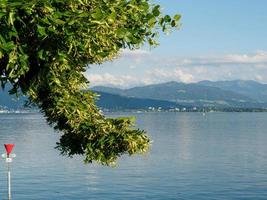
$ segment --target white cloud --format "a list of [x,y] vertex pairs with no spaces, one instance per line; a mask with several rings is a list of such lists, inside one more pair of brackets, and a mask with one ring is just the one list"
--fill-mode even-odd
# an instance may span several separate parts
[[146,72],[144,76],[124,75],[113,75],[109,73],[99,74],[86,74],[87,79],[91,82],[91,86],[99,85],[110,86],[117,86],[123,88],[128,88],[132,86],[145,85],[153,84],[163,82],[173,81],[186,82],[186,83],[194,81],[194,77],[190,74],[182,70],[182,69],[177,68],[172,71],[167,71],[160,69],[156,69],[150,72]]
[[134,69],[138,67],[135,65],[130,65],[129,68],[132,69]]
[[121,56],[130,57],[145,56],[150,55],[148,54],[152,54],[150,52],[145,50],[139,49],[135,50],[126,49],[122,50],[121,55]]
[[242,54],[244,55],[230,55],[225,57],[225,60],[229,62],[230,63],[248,64],[258,64],[267,63],[267,52],[261,51],[257,51],[256,54],[252,55]]
[[258,51],[253,54],[236,54],[216,56],[211,57],[207,56],[203,57],[189,57],[185,58],[173,57],[166,57],[152,54],[149,52],[142,50],[132,51],[128,50],[124,50],[121,58],[115,61],[109,66],[109,62],[98,70],[90,71],[90,70],[86,73],[89,80],[93,85],[116,85],[120,87],[130,87],[140,85],[144,85],[170,81],[187,82],[195,82],[203,80],[209,80],[213,81],[222,80],[234,80],[238,79],[245,80],[254,80],[267,83],[267,51]]
[[180,60],[182,61],[177,60],[180,64],[187,65],[211,65],[215,66],[220,65],[237,65],[258,64],[263,65],[261,64],[267,65],[267,52],[265,51],[258,51],[254,54],[232,54],[223,56],[209,57],[199,57],[188,59]]
[[[180,68],[176,68],[173,70],[169,71],[161,69],[156,69],[149,73],[147,73],[151,75],[150,76],[155,78],[155,80],[172,81],[186,82],[186,83],[194,81],[194,79],[193,75],[184,71],[184,70]],[[153,79],[152,77],[151,79]]]
[[129,86],[138,84],[139,80],[134,77],[129,75],[121,76],[119,76],[113,75],[109,73],[105,73],[103,74],[86,74],[87,79],[89,80],[91,84],[89,85],[93,86],[97,85],[114,86],[118,86],[124,88],[129,87]]
[[90,86],[102,85],[103,86],[116,86],[122,88],[128,88],[132,86],[145,85],[154,84],[152,83],[157,83],[157,79],[154,79],[156,78],[152,76],[144,77],[138,77],[131,75],[113,75],[109,73],[104,73],[106,74],[89,74],[91,75],[86,74],[87,79],[90,81]]

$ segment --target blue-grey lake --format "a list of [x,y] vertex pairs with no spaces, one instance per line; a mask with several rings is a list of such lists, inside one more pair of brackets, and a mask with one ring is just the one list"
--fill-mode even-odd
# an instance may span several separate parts
[[[267,199],[267,113],[208,113],[204,116],[200,113],[116,113],[115,115],[136,115],[138,127],[147,130],[153,142],[150,152],[145,156],[123,157],[119,159],[117,168],[112,168],[95,165],[84,165],[81,157],[69,158],[61,156],[55,148],[59,135],[52,128],[48,126],[41,114],[0,114],[0,145],[7,143],[15,143],[14,152],[17,156],[12,163],[12,190],[13,200],[93,200],[181,200],[246,200],[254,200]],[[0,199],[7,199],[6,164],[3,158],[0,164]],[[5,153],[3,145],[0,152]]]

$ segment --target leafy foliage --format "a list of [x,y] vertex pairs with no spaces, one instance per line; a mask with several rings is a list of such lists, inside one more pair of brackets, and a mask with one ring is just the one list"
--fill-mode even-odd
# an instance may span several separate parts
[[161,16],[160,5],[155,5],[149,0],[46,0],[0,0],[0,79],[3,89],[8,82],[12,84],[11,94],[21,93],[29,96],[30,102],[37,104],[45,115],[49,124],[62,133],[58,146],[62,153],[71,156],[77,154],[85,155],[85,163],[94,161],[107,165],[113,164],[119,156],[125,153],[132,154],[145,152],[149,146],[149,139],[143,130],[133,129],[133,120],[126,118],[112,119],[104,117],[95,105],[96,96],[93,92],[82,90],[88,83],[83,74],[88,64],[100,64],[117,56],[122,48],[136,49],[147,42],[151,45],[157,45],[156,38],[160,30],[167,31],[172,27],[177,27],[180,16],[176,15],[173,19],[169,16]]

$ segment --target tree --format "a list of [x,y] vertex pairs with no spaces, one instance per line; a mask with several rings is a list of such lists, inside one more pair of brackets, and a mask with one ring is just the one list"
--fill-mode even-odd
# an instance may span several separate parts
[[155,5],[149,0],[21,0],[0,0],[0,80],[3,89],[8,82],[12,84],[11,94],[28,95],[30,103],[36,104],[45,115],[48,123],[61,133],[61,137],[56,147],[64,154],[71,156],[78,154],[84,155],[86,163],[94,161],[106,165],[114,164],[117,158],[123,154],[143,153],[148,149],[150,141],[144,130],[134,129],[132,118],[106,118],[95,105],[97,95],[91,91],[84,90],[89,84],[83,74],[89,64],[100,64],[117,56],[122,48],[137,49],[147,42],[151,45],[157,45],[156,38],[162,29],[165,33],[172,27],[177,27],[180,16],[176,15],[172,18],[168,15],[162,16],[159,5]]

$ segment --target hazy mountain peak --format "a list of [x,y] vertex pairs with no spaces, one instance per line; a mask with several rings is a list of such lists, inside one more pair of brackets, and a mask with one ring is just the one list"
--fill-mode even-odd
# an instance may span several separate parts
[[237,80],[231,81],[210,81],[206,80],[195,83],[184,83],[172,81],[168,82],[150,85],[136,87],[122,90],[117,88],[98,87],[92,88],[97,91],[110,93],[113,94],[118,94],[122,96],[147,99],[162,100],[166,101],[175,102],[183,105],[198,106],[227,106],[231,107],[239,106],[244,107],[249,106],[253,107],[257,106],[263,106],[256,103],[267,102],[267,85],[266,85],[252,81]]

